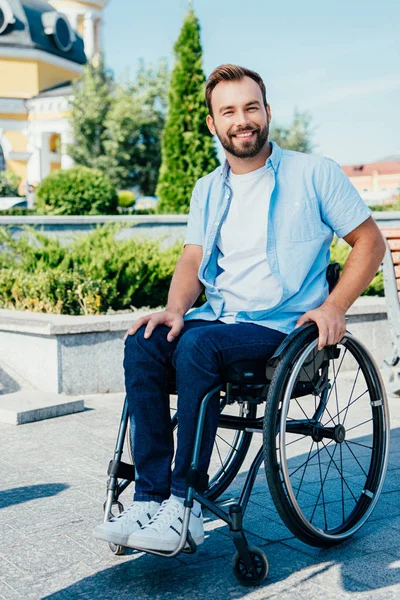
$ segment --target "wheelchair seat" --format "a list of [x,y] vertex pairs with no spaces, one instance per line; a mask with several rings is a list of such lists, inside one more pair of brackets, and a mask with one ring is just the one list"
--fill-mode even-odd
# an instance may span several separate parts
[[241,360],[224,366],[221,373],[222,375],[223,382],[235,384],[261,384],[265,385],[268,381],[266,376],[266,372],[268,360],[264,358],[262,358],[255,360]]

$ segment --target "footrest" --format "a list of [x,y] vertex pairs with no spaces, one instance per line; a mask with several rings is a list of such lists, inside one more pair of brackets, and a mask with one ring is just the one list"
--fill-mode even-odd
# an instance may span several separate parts
[[111,460],[109,464],[107,472],[108,476],[114,476],[120,479],[124,479],[130,481],[135,481],[135,469],[134,465],[115,460]]

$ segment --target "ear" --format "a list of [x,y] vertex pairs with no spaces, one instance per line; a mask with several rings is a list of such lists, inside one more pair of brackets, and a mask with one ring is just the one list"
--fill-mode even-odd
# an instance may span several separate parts
[[211,115],[208,114],[206,118],[206,123],[209,130],[212,135],[216,135],[216,129],[215,131],[214,121]]
[[268,104],[267,103],[266,110],[267,114],[268,124],[271,122],[272,118],[270,105]]

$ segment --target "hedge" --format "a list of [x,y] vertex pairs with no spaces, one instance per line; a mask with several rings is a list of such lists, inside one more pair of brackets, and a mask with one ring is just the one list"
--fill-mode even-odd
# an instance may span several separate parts
[[[117,234],[123,227],[116,225],[106,225],[65,245],[30,228],[16,241],[7,227],[0,227],[0,308],[4,308],[61,314],[82,315],[105,313],[109,310],[118,311],[139,307],[155,308],[166,304],[170,282],[177,261],[182,251],[182,242],[178,241],[166,250],[161,249],[161,240],[131,238],[122,240]],[[331,251],[331,260],[339,262],[342,266],[350,250],[348,245],[334,240]],[[382,274],[378,273],[364,294],[384,296]],[[197,304],[204,300],[203,293]]]

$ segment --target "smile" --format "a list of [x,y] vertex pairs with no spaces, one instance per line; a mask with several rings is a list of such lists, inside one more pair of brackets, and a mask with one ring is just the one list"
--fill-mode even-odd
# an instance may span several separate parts
[[237,137],[241,139],[248,139],[252,137],[254,132],[255,131],[250,131],[252,132],[245,132],[237,134],[234,134],[234,137]]

